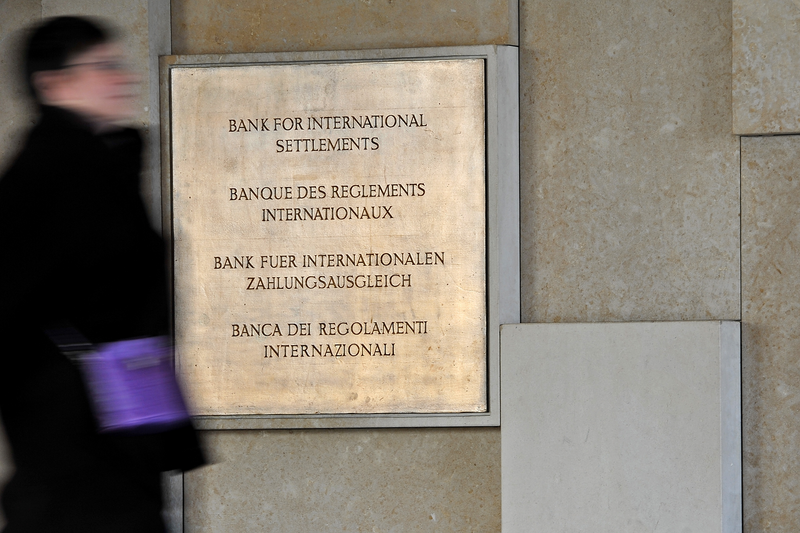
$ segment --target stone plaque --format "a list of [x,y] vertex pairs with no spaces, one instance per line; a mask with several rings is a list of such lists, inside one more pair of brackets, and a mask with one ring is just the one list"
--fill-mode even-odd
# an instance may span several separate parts
[[398,413],[479,413],[487,411],[486,87],[484,58],[173,66],[170,71],[172,206],[177,365],[198,415],[365,414]]

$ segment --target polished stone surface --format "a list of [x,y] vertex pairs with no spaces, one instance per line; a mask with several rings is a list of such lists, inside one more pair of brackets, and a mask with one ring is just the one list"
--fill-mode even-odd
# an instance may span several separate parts
[[797,29],[800,22],[800,3],[796,0],[733,0],[733,37],[732,60],[733,83],[732,88],[733,132],[739,134],[760,134],[800,132],[800,34]]
[[743,391],[745,530],[749,532],[794,532],[800,529],[800,410],[800,261],[800,136],[742,138],[742,199],[743,363]]
[[484,428],[469,429],[381,430],[373,431],[351,430],[250,431],[206,432],[206,441],[216,464],[185,475],[186,530],[196,533],[280,531],[284,533],[333,532],[375,532],[500,533],[500,477],[499,430]]
[[522,322],[739,319],[738,141],[730,132],[730,1],[720,0],[664,2],[557,2],[534,0],[521,5],[521,148]]
[[314,0],[306,2],[264,2],[260,0],[239,0],[234,7],[218,0],[172,0],[173,32],[173,54],[268,52],[306,50],[339,50],[487,44],[517,44],[517,2],[512,0],[468,0],[441,2],[421,0]]
[[527,533],[531,531],[648,531],[741,533],[740,325],[736,322],[687,322],[580,324],[523,324],[503,326],[501,336],[503,355],[502,497],[503,533]]

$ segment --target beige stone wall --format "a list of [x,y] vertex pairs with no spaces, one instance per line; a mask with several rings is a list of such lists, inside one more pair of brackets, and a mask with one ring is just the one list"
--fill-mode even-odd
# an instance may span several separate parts
[[[744,510],[746,532],[792,532],[800,530],[800,462],[797,452],[800,441],[800,422],[797,415],[800,398],[800,373],[797,366],[800,349],[800,278],[797,273],[800,245],[798,206],[800,201],[800,137],[792,135],[771,137],[743,137],[741,169],[742,189],[742,265],[744,480],[745,495]],[[800,33],[796,30],[800,17],[800,3],[795,0],[733,0],[733,132],[742,134],[800,133]]]
[[500,456],[496,433],[481,429],[389,429],[385,430],[247,431],[210,432],[206,442],[215,452],[218,463],[187,475],[185,481],[186,531],[216,533],[279,531],[283,533],[334,532],[403,532],[420,531],[464,533],[500,532]]
[[282,2],[258,0],[240,0],[234,3],[209,0],[172,0],[173,54],[189,54],[337,50],[488,44],[517,44],[517,6],[515,0],[449,0],[432,2],[427,0],[314,0],[303,2]]
[[730,132],[730,79],[731,3],[725,0],[598,2],[535,0],[521,4],[521,225],[523,322],[550,322],[739,319],[738,141]]
[[800,136],[746,137],[742,139],[742,210],[743,360],[743,398],[745,505],[745,532],[794,532],[800,530],[800,420],[798,414],[800,401],[800,267]]
[[[518,5],[512,0],[447,0],[439,2],[376,0],[331,0],[306,3],[253,0],[172,0],[172,44],[175,54],[406,47],[501,43],[521,45],[521,129],[522,284],[523,320],[534,322],[743,319],[743,359],[745,532],[800,531],[798,383],[797,365],[800,288],[797,275],[799,179],[798,137],[738,138],[730,133],[795,132],[796,113],[794,5],[790,0],[769,3],[740,0],[613,1],[529,0]],[[220,463],[186,477],[187,524],[194,530],[262,531],[267,524],[281,524],[281,531],[387,531],[492,532],[500,529],[499,429],[395,430],[209,432],[209,445]],[[137,61],[145,61],[152,1],[7,0],[0,5],[0,51],[8,51],[10,33],[31,19],[75,10],[120,18]],[[22,104],[0,106],[0,158],[8,157],[28,120]],[[5,82],[0,88],[4,102],[19,102],[19,89]],[[0,55],[3,79],[8,79],[8,53]]]
[[796,0],[733,0],[733,133],[741,134],[800,133],[800,33],[797,28],[800,21],[800,3]]

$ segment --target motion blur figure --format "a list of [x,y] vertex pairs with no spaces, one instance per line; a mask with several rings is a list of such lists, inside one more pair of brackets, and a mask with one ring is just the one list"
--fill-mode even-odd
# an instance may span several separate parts
[[47,334],[62,326],[97,345],[166,334],[169,322],[163,242],[149,224],[139,192],[141,141],[137,131],[119,126],[133,115],[137,80],[124,66],[121,48],[99,22],[75,17],[50,19],[29,33],[23,60],[26,81],[41,113],[21,152],[0,180],[0,410],[15,464],[15,473],[1,495],[7,523],[4,533],[39,532],[163,532],[160,471],[195,468],[203,461],[194,430],[188,421],[159,432],[100,431],[81,372]]

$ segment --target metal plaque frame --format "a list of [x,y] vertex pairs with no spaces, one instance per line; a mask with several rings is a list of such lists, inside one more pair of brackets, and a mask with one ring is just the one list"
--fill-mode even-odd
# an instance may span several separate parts
[[498,426],[500,422],[500,325],[520,321],[519,229],[519,137],[518,48],[510,46],[461,47],[354,51],[178,56],[160,57],[160,94],[162,164],[162,218],[165,237],[170,245],[170,265],[175,242],[173,164],[172,69],[272,65],[297,65],[461,59],[481,59],[484,65],[485,139],[485,303],[486,307],[485,358],[485,410],[480,412],[325,414],[216,414],[195,417],[197,426],[202,429],[338,428]]

